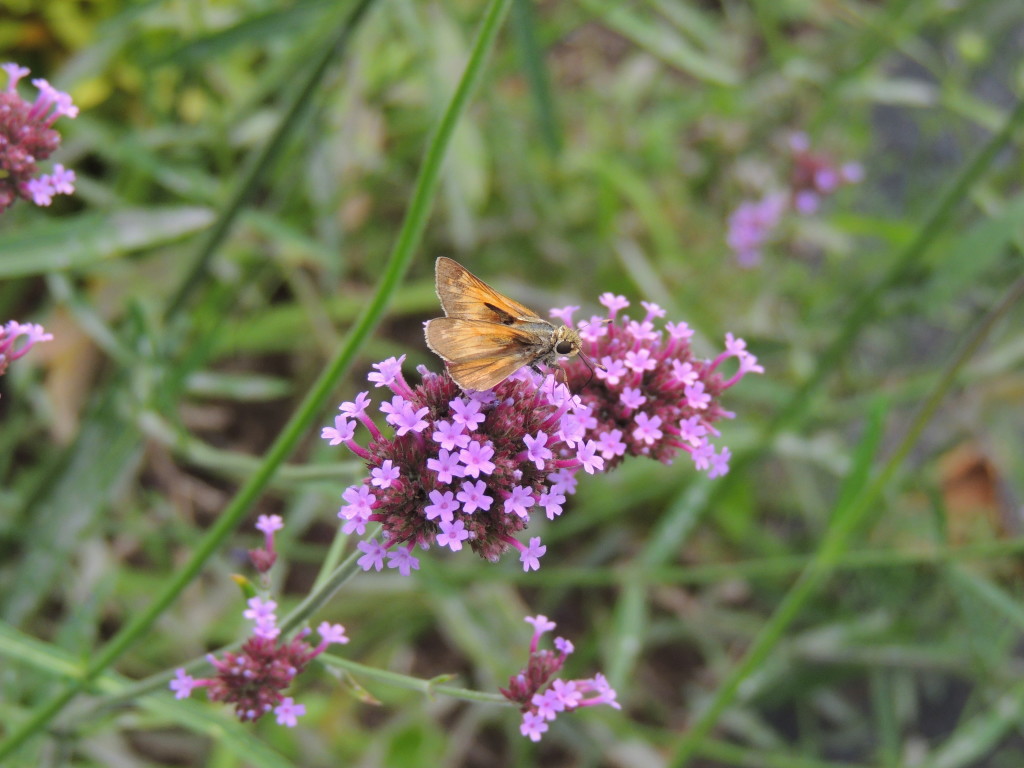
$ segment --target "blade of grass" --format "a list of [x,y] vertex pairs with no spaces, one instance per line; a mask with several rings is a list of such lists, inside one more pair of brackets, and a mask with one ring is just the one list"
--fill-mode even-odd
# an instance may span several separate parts
[[210,226],[213,216],[209,209],[195,206],[128,208],[109,213],[89,213],[58,220],[43,220],[38,225],[4,237],[3,258],[0,262],[0,280],[85,267],[121,256],[127,251],[151,248],[191,235]]
[[992,703],[991,707],[980,714],[962,723],[951,737],[934,752],[931,758],[922,763],[923,768],[962,768],[979,765],[986,755],[996,757],[992,752],[1012,728],[1018,727],[1024,714],[1024,684],[1019,683]]
[[244,17],[242,21],[227,27],[176,45],[172,48],[145,52],[142,62],[148,67],[156,67],[172,63],[180,66],[207,62],[211,59],[228,54],[238,46],[255,42],[264,42],[275,37],[300,34],[318,21],[317,15],[335,5],[334,0],[307,0],[284,8],[275,8],[267,12]]
[[807,602],[835,569],[836,564],[857,530],[863,527],[883,493],[887,489],[926,426],[953,385],[958,371],[965,365],[979,348],[994,326],[1024,295],[1024,277],[1012,285],[1000,303],[990,312],[970,335],[958,353],[947,366],[943,376],[919,410],[890,458],[863,492],[835,510],[833,521],[816,554],[754,640],[743,659],[729,674],[705,709],[678,743],[669,764],[673,766],[684,766],[699,750],[701,742],[739,692],[742,684],[768,657]]
[[629,39],[639,47],[668,64],[702,81],[721,86],[734,86],[740,82],[740,76],[732,64],[699,50],[688,41],[665,25],[642,17],[628,4],[606,0],[579,0],[581,5],[600,19],[610,28]]

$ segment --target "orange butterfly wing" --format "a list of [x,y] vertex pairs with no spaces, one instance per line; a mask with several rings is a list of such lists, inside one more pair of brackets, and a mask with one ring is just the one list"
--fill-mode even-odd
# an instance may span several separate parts
[[512,300],[496,291],[452,259],[440,256],[435,262],[436,292],[447,317],[471,320],[479,320],[506,325],[515,320],[538,321],[545,322],[532,310]]
[[448,317],[429,320],[424,328],[428,347],[447,362],[450,375],[462,388],[478,390],[490,389],[523,366],[537,359],[537,344],[534,334],[514,327],[488,321]]

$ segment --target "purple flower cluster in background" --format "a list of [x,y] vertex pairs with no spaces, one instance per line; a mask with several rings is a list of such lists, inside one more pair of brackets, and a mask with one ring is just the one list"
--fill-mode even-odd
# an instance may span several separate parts
[[33,79],[32,84],[39,90],[35,102],[24,101],[17,91],[17,83],[29,74],[29,70],[14,63],[0,65],[8,75],[7,89],[0,92],[0,213],[10,207],[19,196],[40,206],[48,206],[56,194],[71,194],[74,190],[75,173],[56,163],[51,174],[39,174],[37,163],[49,157],[59,147],[61,136],[52,126],[60,116],[75,118],[78,112],[69,95],[56,89],[43,79]]
[[[383,539],[359,543],[363,570],[382,570],[384,563],[406,575],[419,567],[412,550],[436,545],[458,551],[466,545],[482,557],[495,562],[509,547],[518,549],[524,570],[537,569],[545,548],[535,536],[524,546],[514,535],[526,528],[531,514],[540,509],[550,520],[561,514],[567,496],[575,491],[577,470],[593,473],[604,469],[604,459],[597,444],[586,433],[596,423],[587,406],[554,378],[523,369],[488,391],[464,394],[448,376],[421,369],[422,383],[411,388],[401,373],[404,356],[377,363],[368,380],[393,394],[378,407],[390,428],[386,435],[368,415],[369,392],[362,392],[352,401],[342,403],[333,427],[324,428],[321,436],[333,445],[344,444],[368,465],[369,477],[345,490],[339,516],[344,521],[343,532],[362,535],[370,521],[383,524]],[[355,437],[358,424],[369,434],[369,444],[361,445]]]
[[[723,392],[738,383],[747,373],[764,373],[755,356],[747,351],[745,342],[727,333],[725,350],[711,360],[698,359],[689,345],[693,332],[685,322],[666,322],[661,330],[654,326],[667,312],[655,303],[641,302],[646,314],[638,321],[620,312],[630,306],[625,297],[604,293],[599,300],[608,309],[607,318],[596,316],[578,323],[584,354],[602,366],[591,373],[586,362],[577,358],[565,365],[569,386],[589,409],[592,433],[597,437],[596,446],[608,469],[617,465],[625,455],[650,457],[669,464],[681,451],[689,455],[696,468],[714,477],[728,473],[730,452],[726,446],[717,451],[711,439],[719,434],[712,424],[721,419],[735,417],[718,402]],[[718,368],[730,357],[738,358],[738,369],[730,378],[723,378]],[[576,307],[569,307],[550,313],[570,324]]]
[[740,204],[729,217],[727,237],[727,244],[734,253],[739,266],[747,268],[759,265],[762,258],[762,249],[778,225],[788,205],[786,195],[779,193],[766,195],[760,201],[746,201]]
[[[25,355],[36,343],[53,340],[52,334],[46,333],[42,325],[30,323],[23,324],[12,320],[0,326],[0,375],[3,375],[11,362]],[[22,343],[17,343],[19,338],[23,339]]]
[[[252,634],[237,652],[226,652],[221,660],[210,654],[206,660],[215,668],[215,676],[196,679],[180,668],[168,685],[178,699],[188,698],[196,687],[206,687],[209,700],[232,703],[240,721],[254,721],[273,710],[279,724],[295,727],[298,717],[305,713],[305,706],[282,694],[308,664],[331,644],[344,644],[350,642],[342,625],[322,622],[317,629],[321,641],[315,646],[305,640],[313,632],[307,627],[290,640],[282,641],[276,615],[277,604],[273,600],[257,596],[249,599],[243,616],[253,622]],[[265,550],[254,550],[253,561],[263,574],[272,562],[274,533],[283,527],[283,520],[277,515],[261,515],[256,527],[265,535]]]
[[763,249],[781,223],[785,214],[791,210],[800,215],[810,215],[818,212],[822,200],[835,192],[842,186],[861,182],[864,174],[860,163],[838,164],[831,156],[810,150],[810,141],[806,133],[798,132],[789,137],[792,165],[786,191],[769,193],[759,200],[742,202],[729,217],[726,241],[735,256],[738,265],[745,268],[758,266],[761,262]]
[[554,676],[562,669],[566,659],[574,650],[573,644],[564,638],[556,637],[554,642],[557,652],[538,648],[540,638],[557,625],[542,615],[534,617],[526,617],[525,621],[533,625],[535,630],[531,640],[529,661],[525,668],[510,678],[508,688],[498,688],[503,696],[517,705],[523,714],[520,730],[523,735],[537,743],[559,713],[583,707],[606,704],[616,709],[622,709],[616,700],[616,693],[600,673],[589,679],[567,681]]
[[805,133],[800,132],[790,135],[789,145],[793,155],[793,166],[790,182],[790,197],[793,210],[802,215],[814,214],[819,208],[821,200],[837,191],[841,186],[858,183],[863,179],[863,167],[858,163],[839,164],[826,154],[810,150],[810,139]]

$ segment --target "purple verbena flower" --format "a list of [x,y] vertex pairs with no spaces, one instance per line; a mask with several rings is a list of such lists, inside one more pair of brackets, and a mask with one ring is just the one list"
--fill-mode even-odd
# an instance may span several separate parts
[[[404,555],[393,560],[391,552],[436,544],[457,551],[464,545],[491,562],[510,548],[518,550],[525,569],[537,568],[545,548],[535,536],[527,546],[516,539],[540,504],[541,514],[555,515],[575,488],[575,471],[598,472],[605,461],[600,444],[586,439],[589,428],[598,424],[586,405],[553,379],[525,369],[499,384],[492,392],[464,394],[447,375],[421,370],[422,383],[410,388],[394,359],[375,365],[371,380],[394,393],[379,407],[394,430],[380,430],[366,414],[366,404],[344,403],[335,426],[324,429],[322,436],[332,444],[344,444],[367,463],[368,477],[345,490],[340,514],[347,532],[361,532],[369,521],[381,523],[385,534],[377,545],[360,544],[362,569],[402,568],[407,562]],[[355,417],[368,430],[368,442],[358,443],[351,432]]]
[[[588,471],[613,469],[626,455],[647,456],[668,463],[681,451],[691,454],[698,469],[711,469],[713,456],[696,452],[716,434],[712,423],[734,415],[720,406],[721,394],[751,372],[764,372],[743,341],[728,333],[725,350],[711,361],[696,359],[689,344],[692,334],[684,323],[666,323],[666,333],[632,321],[620,312],[628,307],[624,299],[613,302],[615,318],[609,310],[608,333],[594,342],[584,342],[583,351],[590,359],[600,360],[606,371],[597,370],[593,376],[583,360],[573,360],[564,365],[570,390],[579,393],[577,412],[586,414],[587,433],[597,439],[584,441],[577,449],[576,461]],[[717,370],[727,358],[739,360],[739,370],[727,380]],[[727,453],[714,474],[724,474],[728,459]],[[660,318],[660,314],[648,309],[648,315]]]
[[[297,718],[305,713],[305,707],[283,694],[293,679],[303,671],[310,661],[323,652],[332,644],[347,644],[349,640],[342,625],[322,621],[317,630],[321,641],[313,646],[307,639],[313,631],[306,627],[288,641],[282,640],[276,614],[277,603],[270,598],[258,596],[249,599],[242,616],[254,623],[252,634],[237,652],[227,651],[220,659],[211,654],[206,659],[214,668],[213,677],[196,679],[180,668],[168,685],[178,699],[188,698],[196,687],[205,687],[210,701],[223,701],[233,704],[237,717],[243,721],[254,721],[271,711],[275,712],[279,724],[294,727]],[[283,521],[276,515],[261,515],[256,527],[268,536],[268,548],[272,548],[272,534],[283,527]]]
[[40,206],[49,206],[54,195],[73,193],[76,174],[57,163],[50,174],[39,174],[38,162],[47,159],[59,147],[61,136],[52,126],[59,117],[75,118],[78,112],[69,95],[57,90],[44,79],[33,79],[32,84],[39,90],[35,102],[25,101],[17,92],[17,83],[29,74],[29,70],[14,63],[7,63],[0,66],[7,74],[7,88],[0,92],[0,212],[4,211],[20,197]]
[[835,193],[842,186],[858,183],[863,179],[863,167],[857,163],[840,164],[823,152],[812,151],[809,137],[802,131],[790,135],[788,142],[790,152],[791,168],[786,191],[769,193],[758,201],[743,201],[731,214],[728,224],[727,244],[734,253],[738,265],[746,268],[758,266],[762,260],[762,250],[789,209],[802,216],[810,216],[818,211],[824,199]]
[[738,264],[742,267],[752,267],[760,264],[762,257],[762,249],[777,227],[787,206],[786,196],[779,194],[770,194],[758,201],[746,201],[741,203],[730,216],[728,223],[727,244],[734,253]]
[[287,727],[295,727],[297,724],[297,718],[305,714],[307,708],[302,704],[296,704],[292,697],[285,697],[279,705],[274,708],[274,712],[276,716],[276,722]]
[[290,641],[281,643],[275,638],[253,636],[246,641],[239,652],[226,652],[221,660],[209,655],[208,660],[215,668],[217,674],[205,682],[210,701],[222,701],[234,704],[236,714],[241,721],[256,721],[285,699],[282,693],[319,652],[305,641],[302,633]]
[[171,680],[168,687],[175,692],[175,699],[185,699],[189,697],[193,689],[202,683],[186,673],[184,668],[178,668],[175,673],[175,679]]
[[[23,324],[12,320],[0,325],[0,375],[3,375],[11,362],[25,355],[36,343],[49,341],[53,340],[53,335],[45,332],[44,327],[38,324],[30,323]],[[2,186],[2,169],[0,169],[0,186]],[[19,344],[18,339],[23,339]]]
[[822,199],[831,195],[844,185],[859,183],[863,177],[863,168],[857,163],[840,164],[828,154],[811,150],[809,137],[802,133],[793,135],[790,140],[793,166],[790,178],[790,195],[794,209],[802,215],[810,215],[817,211]]
[[592,679],[576,680],[565,680],[555,677],[562,668],[566,659],[573,651],[572,643],[562,637],[554,640],[557,652],[539,648],[539,639],[557,626],[543,615],[524,619],[534,625],[527,666],[509,679],[508,688],[498,688],[504,697],[518,706],[523,715],[520,728],[521,734],[537,742],[558,714],[581,707],[605,704],[618,709],[622,707],[616,702],[616,693],[599,672]]
[[[638,322],[621,313],[630,305],[624,297],[605,293],[600,300],[608,309],[609,319],[591,318],[604,332],[585,337],[583,354],[602,363],[593,376],[586,362],[578,357],[564,365],[565,384],[524,367],[488,392],[463,393],[449,377],[420,368],[421,383],[413,388],[403,378],[398,357],[376,364],[369,380],[393,392],[378,408],[393,429],[381,430],[368,415],[365,393],[340,407],[341,413],[321,435],[333,445],[344,444],[367,464],[368,476],[342,493],[343,532],[362,534],[370,521],[382,524],[384,534],[378,543],[359,543],[359,566],[366,570],[390,567],[406,572],[415,567],[405,553],[434,544],[457,551],[465,543],[480,556],[493,562],[510,548],[517,549],[525,571],[537,569],[546,548],[535,536],[526,545],[515,536],[527,527],[536,508],[552,520],[561,514],[567,497],[575,492],[579,470],[591,474],[613,468],[627,455],[652,457],[668,464],[681,450],[691,455],[696,466],[717,476],[728,471],[728,453],[707,449],[715,421],[733,416],[719,405],[720,395],[750,372],[764,372],[739,338],[727,336],[727,350],[711,361],[696,359],[689,346],[693,332],[686,323],[666,323],[663,331],[657,328],[667,312],[656,304],[644,302],[645,318]],[[739,370],[726,381],[716,370],[729,356],[739,359]],[[356,421],[368,430],[368,441],[355,439]]]

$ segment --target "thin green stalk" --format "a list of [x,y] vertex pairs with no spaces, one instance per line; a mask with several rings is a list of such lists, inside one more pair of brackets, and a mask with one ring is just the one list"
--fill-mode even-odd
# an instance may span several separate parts
[[769,620],[755,638],[745,657],[729,674],[707,707],[680,740],[669,764],[673,766],[683,766],[700,751],[701,742],[736,696],[743,682],[762,665],[810,598],[831,574],[854,534],[865,522],[945,397],[952,388],[958,372],[977,351],[993,327],[1024,295],[1024,276],[1012,285],[999,305],[985,317],[947,367],[939,382],[917,413],[892,455],[864,492],[836,510],[833,516],[835,521],[826,534],[818,551]]
[[509,706],[511,702],[499,694],[485,692],[445,685],[450,676],[443,676],[438,678],[427,680],[368,666],[340,657],[325,653],[318,657],[323,664],[361,676],[381,681],[397,687],[418,691],[428,696],[441,694],[463,700],[504,705]]
[[[313,613],[329,601],[340,588],[346,582],[361,569],[357,562],[363,553],[357,550],[351,553],[340,566],[336,569],[314,589],[306,597],[281,623],[281,628],[284,633],[289,633],[305,622]],[[380,527],[370,531],[368,539],[374,538],[379,533]]]
[[[491,49],[511,0],[492,0],[487,9],[462,78],[428,144],[409,208],[375,293],[349,333],[334,359],[329,363],[269,450],[260,468],[250,477],[199,544],[191,557],[163,592],[143,611],[132,618],[88,665],[82,676],[41,707],[0,745],[0,760],[9,755],[29,738],[40,731],[80,692],[127,649],[132,646],[196,576],[207,559],[215,552],[243,518],[275,472],[315,421],[323,404],[349,367],[362,345],[379,323],[420,242],[432,204],[442,164],[456,125],[482,73],[485,58]],[[363,2],[355,13],[362,13],[370,2]]]

